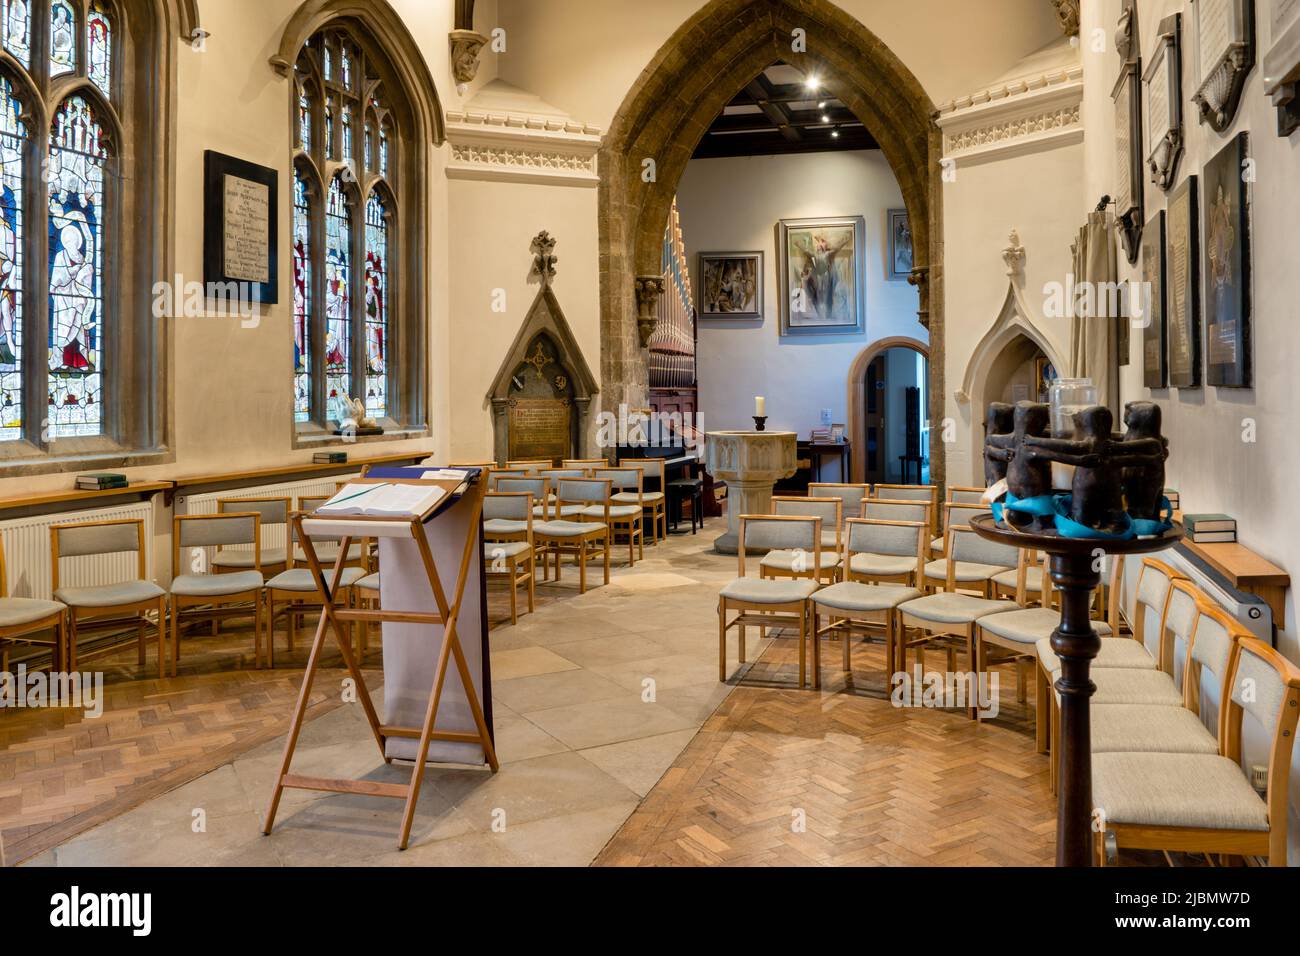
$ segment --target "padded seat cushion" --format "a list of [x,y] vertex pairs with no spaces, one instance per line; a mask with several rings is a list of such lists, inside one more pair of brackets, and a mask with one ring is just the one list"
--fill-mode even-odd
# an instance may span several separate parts
[[[268,589],[309,593],[315,593],[317,589],[316,583],[309,568],[292,568],[272,578],[266,585]],[[359,568],[349,567],[343,569],[340,580],[340,587],[349,587],[357,582],[365,573]],[[327,583],[332,579],[332,572],[326,571],[325,576]]]
[[[318,560],[323,564],[328,563],[333,564],[337,559],[339,548],[339,542],[328,541],[317,543],[315,549]],[[363,547],[358,543],[349,546],[347,557],[347,561],[357,561],[362,557]],[[298,544],[294,549],[294,562],[306,562],[306,551]]]
[[853,612],[872,612],[892,609],[905,602],[921,597],[919,589],[898,585],[876,585],[857,582],[841,582],[817,591],[813,596],[814,603],[823,608]]
[[1266,805],[1250,786],[1244,774],[1234,761],[1216,755],[1151,753],[1099,753],[1092,757],[1093,805],[1104,812],[1106,820],[1114,823],[1174,827],[1268,831]]
[[900,611],[920,620],[946,624],[970,623],[985,616],[1015,609],[1016,605],[1007,600],[990,600],[957,593],[940,593],[919,598],[900,605]]
[[[254,568],[253,551],[233,550],[226,549],[218,552],[213,556],[212,563],[214,567],[225,568],[249,569]],[[287,559],[287,552],[285,548],[261,548],[261,562],[263,566],[283,565]]]
[[[645,506],[649,506],[664,501],[664,494],[661,492],[644,492],[639,499]],[[619,492],[611,495],[611,500],[621,503],[637,503],[638,498],[635,492]]]
[[[1003,566],[961,561],[955,561],[955,581],[959,583],[975,583],[990,580],[993,576],[1009,569]],[[928,580],[946,581],[948,563],[946,558],[928,562],[925,567],[925,575]]]
[[[636,505],[618,505],[609,507],[608,512],[610,520],[634,518],[641,515],[643,509]],[[594,505],[582,508],[581,514],[585,517],[600,519],[605,517],[606,511],[605,507],[601,505]]]
[[[500,518],[484,519],[483,528],[485,535],[526,533],[528,527],[528,522],[521,520],[516,520]],[[538,509],[534,509],[535,513],[540,513]]]
[[[1116,668],[1146,670],[1156,670],[1156,662],[1141,644],[1135,640],[1127,638],[1112,638],[1103,640],[1099,654],[1091,663],[1092,670]],[[1038,656],[1045,669],[1053,675],[1059,674],[1061,667],[1060,660],[1051,646],[1049,632],[1037,642]],[[1093,621],[1093,628],[1104,637],[1110,633],[1110,627],[1101,622]]]
[[[793,550],[775,550],[767,553],[760,561],[761,567],[792,572],[797,558],[803,562],[803,570],[808,570],[812,563],[813,555],[807,552],[799,553]],[[838,567],[840,560],[840,555],[833,551],[821,551],[819,568],[829,568]]]
[[[980,620],[980,626],[992,634],[1004,639],[1024,644],[1037,644],[1044,639],[1050,641],[1050,636],[1060,622],[1060,611],[1054,609],[1037,607],[1020,609],[989,616]],[[1101,622],[1093,622],[1094,629],[1103,636],[1110,634],[1110,627]]]
[[180,575],[173,579],[171,586],[171,594],[189,597],[218,597],[252,591],[260,591],[264,582],[261,572],[254,570],[219,574],[197,575]]
[[851,572],[867,576],[896,576],[915,572],[917,565],[917,557],[867,553],[858,553],[850,556],[849,567]]
[[130,581],[110,585],[87,587],[62,588],[54,593],[54,598],[71,607],[85,608],[110,607],[117,605],[131,604],[156,599],[167,594],[164,590],[152,581]]
[[817,582],[807,579],[780,579],[776,580],[745,577],[734,580],[721,590],[720,597],[743,602],[763,604],[785,604],[798,602],[808,598],[820,588]]
[[[1091,698],[1092,705],[1113,704],[1133,704],[1183,707],[1183,696],[1169,676],[1160,670],[1119,668],[1092,669],[1090,676],[1097,689]],[[1059,704],[1060,693],[1052,688]],[[1051,675],[1054,681],[1059,676],[1059,672]]]
[[563,520],[553,520],[534,524],[534,535],[549,537],[577,537],[605,530],[605,524],[596,522],[578,522]]
[[[582,514],[585,506],[579,505],[564,505],[559,511],[559,518],[575,517]],[[533,513],[535,518],[545,518],[548,509],[543,506],[534,506]],[[554,516],[557,510],[552,501],[549,511]]]
[[527,541],[517,541],[515,542],[490,542],[485,545],[484,560],[490,562],[499,557],[512,557],[527,553],[533,548]]
[[930,544],[931,550],[935,553],[944,555],[946,544],[945,536],[941,535],[933,539]]
[[[1042,569],[1038,566],[1026,568],[1026,590],[1031,593],[1040,594],[1042,589]],[[1017,580],[1018,574],[1017,569],[1012,569],[993,575],[992,581],[1003,587],[1014,590],[1017,586]]]
[[52,616],[60,614],[66,609],[60,602],[26,598],[0,598],[0,628],[15,627],[43,620]]
[[380,574],[376,572],[358,580],[353,585],[356,589],[377,592],[380,590]]
[[1110,704],[1091,708],[1091,744],[1093,753],[1118,752],[1155,752],[1217,755],[1218,750],[1217,738],[1205,726],[1196,714],[1184,707],[1169,707],[1154,705]]

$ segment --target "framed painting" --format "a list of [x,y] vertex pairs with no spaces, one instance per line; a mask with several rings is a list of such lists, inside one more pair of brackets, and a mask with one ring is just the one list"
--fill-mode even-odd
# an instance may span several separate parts
[[913,268],[913,246],[907,209],[889,209],[887,213],[887,252],[888,256],[887,271],[887,279],[891,281],[906,281],[910,278]]
[[235,285],[243,301],[278,304],[278,171],[210,150],[205,154],[204,227],[204,276],[210,296],[217,287]]
[[[1047,403],[1050,399],[1050,389],[1058,377],[1058,373],[1050,360],[1045,356],[1040,355],[1035,359],[1034,370],[1034,393],[1033,400],[1042,403]],[[1026,395],[1024,400],[1029,400],[1030,396]]]
[[1206,380],[1209,385],[1247,389],[1251,385],[1251,278],[1248,189],[1243,171],[1248,155],[1248,134],[1240,133],[1206,164],[1203,175],[1203,247],[1202,266],[1206,336]]
[[858,334],[865,329],[865,292],[864,285],[865,221],[862,216],[780,220],[777,227],[778,269],[780,285],[780,335],[787,336]]
[[1170,196],[1166,220],[1167,304],[1167,365],[1169,386],[1183,389],[1200,387],[1200,317],[1198,185],[1197,176],[1189,176]]
[[1142,299],[1141,304],[1143,327],[1143,384],[1147,389],[1157,390],[1166,388],[1168,380],[1166,356],[1166,237],[1165,213],[1162,209],[1149,221],[1144,230],[1142,254]]
[[748,252],[702,252],[698,254],[699,297],[698,318],[762,319],[763,305],[764,253],[760,251]]

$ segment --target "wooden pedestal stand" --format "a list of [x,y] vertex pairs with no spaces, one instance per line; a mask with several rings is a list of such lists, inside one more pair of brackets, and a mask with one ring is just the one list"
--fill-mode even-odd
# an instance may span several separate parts
[[971,518],[970,525],[983,538],[1021,548],[1030,548],[1051,554],[1050,574],[1060,594],[1061,621],[1051,638],[1052,648],[1061,660],[1061,675],[1054,686],[1060,694],[1060,738],[1053,745],[1060,748],[1056,866],[1086,867],[1092,864],[1092,812],[1090,698],[1096,689],[1090,678],[1091,662],[1101,650],[1101,639],[1091,625],[1092,592],[1100,585],[1102,557],[1154,552],[1171,547],[1184,536],[1179,524],[1159,537],[1124,540],[1067,538],[1051,533],[1024,533],[998,524],[990,513]]
[[[457,621],[479,530],[483,499],[483,484],[475,483],[465,494],[473,494],[473,506],[453,599],[449,603],[437,571],[424,524],[429,515],[399,519],[353,516],[342,518],[318,518],[296,513],[292,520],[320,592],[323,607],[289,731],[283,760],[267,813],[263,833],[270,834],[284,788],[359,794],[405,800],[398,844],[400,850],[407,847],[431,740],[479,744],[493,773],[500,769],[491,737],[457,633]],[[420,743],[408,785],[357,780],[310,777],[289,773],[327,630],[333,633],[384,761],[393,761],[386,753],[386,738],[416,738]],[[424,722],[420,727],[383,725],[378,718],[359,667],[350,650],[345,628],[352,623],[388,622],[442,625],[444,630]],[[413,538],[436,605],[436,611],[354,609],[335,606],[335,598],[350,545],[358,538]],[[455,662],[478,733],[439,731],[434,727],[450,658]],[[340,538],[337,558],[327,584],[311,536]],[[450,492],[456,482],[403,480],[407,484],[440,485]],[[365,478],[356,483],[388,483],[381,479]]]

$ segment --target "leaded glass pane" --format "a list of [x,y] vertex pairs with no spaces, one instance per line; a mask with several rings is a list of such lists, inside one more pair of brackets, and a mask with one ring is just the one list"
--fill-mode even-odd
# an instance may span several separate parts
[[4,0],[4,10],[3,29],[5,49],[25,67],[30,67],[31,51],[31,21],[29,0]]
[[381,176],[387,177],[389,173],[389,139],[387,126],[385,125],[381,128],[380,137],[380,158],[379,167]]
[[334,130],[335,126],[334,115],[334,103],[332,97],[327,97],[325,109],[325,156],[330,159],[335,159],[334,144]]
[[365,129],[365,135],[364,158],[366,168],[369,172],[374,169],[374,126],[367,122]]
[[303,93],[299,97],[298,109],[299,113],[299,130],[300,148],[305,151],[310,151],[312,147],[311,112],[311,102],[307,94]]
[[368,415],[379,419],[387,414],[387,368],[386,364],[388,283],[386,269],[388,258],[388,224],[384,205],[377,193],[372,193],[366,208],[365,332],[366,350],[366,404]]
[[340,180],[336,175],[329,189],[326,219],[326,260],[325,289],[326,327],[325,358],[327,419],[340,421],[347,417],[344,401],[351,394],[351,339],[352,323],[350,291],[352,236],[351,210]]
[[23,420],[22,351],[23,224],[23,182],[26,129],[20,119],[21,105],[13,95],[12,86],[8,78],[0,76],[0,442],[20,439]]
[[107,95],[111,95],[112,59],[112,30],[108,10],[102,0],[96,0],[91,7],[87,25],[87,54],[89,79]]
[[76,18],[71,5],[64,0],[56,0],[51,8],[50,29],[50,75],[56,77],[72,72],[76,67]]
[[299,171],[295,170],[294,183],[294,244],[293,248],[294,314],[295,339],[294,346],[294,400],[295,420],[302,422],[309,420],[311,399],[311,358],[310,347],[311,307],[311,213],[306,183]]
[[351,52],[347,43],[341,44],[341,78],[343,86],[348,90],[352,90],[352,61]]
[[353,154],[353,150],[352,137],[353,133],[352,114],[352,109],[350,105],[344,105],[342,115],[342,155],[345,162],[351,161]]
[[75,95],[65,100],[56,114],[52,129],[49,183],[49,288],[50,292],[49,399],[50,434],[53,438],[99,434],[102,428],[103,238],[105,148],[102,144],[102,132],[87,101]]

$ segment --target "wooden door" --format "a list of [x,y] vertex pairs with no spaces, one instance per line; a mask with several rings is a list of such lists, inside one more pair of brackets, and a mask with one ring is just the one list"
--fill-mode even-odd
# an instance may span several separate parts
[[864,395],[864,433],[861,438],[865,464],[864,480],[870,483],[887,482],[886,443],[886,353],[882,352],[873,359],[867,368]]

